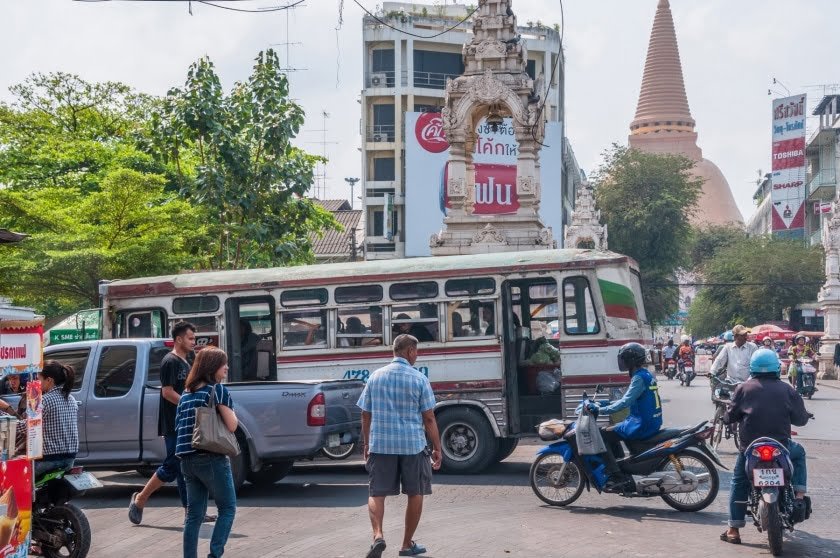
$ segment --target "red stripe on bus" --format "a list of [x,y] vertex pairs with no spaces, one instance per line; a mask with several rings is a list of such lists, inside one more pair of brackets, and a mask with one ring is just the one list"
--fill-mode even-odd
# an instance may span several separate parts
[[626,319],[637,320],[638,316],[636,308],[618,304],[605,304],[605,312],[607,316]]
[[644,344],[644,341],[640,339],[602,339],[598,340],[586,340],[564,341],[560,342],[560,349],[577,348],[607,347],[618,346],[622,346],[625,344],[633,342]]
[[599,384],[628,384],[630,380],[629,374],[624,373],[618,374],[602,374],[579,376],[561,376],[561,387],[576,386],[584,386]]
[[[393,351],[378,351],[374,352],[354,352],[312,355],[288,356],[279,356],[276,363],[281,364],[334,361],[343,360],[369,360],[393,357]],[[419,351],[421,359],[428,356],[460,354],[498,353],[502,351],[500,345],[483,345],[485,346],[467,347],[451,347],[431,348],[425,349],[421,346]]]
[[436,393],[447,392],[483,391],[496,390],[501,390],[504,386],[503,380],[479,380],[477,381],[461,381],[439,382],[434,382],[431,384],[433,389]]

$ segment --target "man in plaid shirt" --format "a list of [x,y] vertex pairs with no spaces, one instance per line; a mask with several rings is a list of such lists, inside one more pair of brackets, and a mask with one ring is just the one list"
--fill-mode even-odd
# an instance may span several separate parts
[[[394,359],[390,364],[376,371],[370,378],[357,404],[362,410],[362,428],[366,466],[369,473],[369,511],[374,541],[366,558],[379,558],[386,547],[382,526],[384,515],[385,496],[399,495],[400,485],[408,498],[403,542],[399,556],[412,556],[424,553],[426,549],[412,540],[421,516],[424,496],[432,493],[431,486],[432,468],[439,469],[441,464],[441,442],[434,413],[435,399],[428,379],[413,367],[418,355],[416,338],[405,333],[395,338],[393,346]],[[427,435],[433,447],[430,455],[427,449]]]

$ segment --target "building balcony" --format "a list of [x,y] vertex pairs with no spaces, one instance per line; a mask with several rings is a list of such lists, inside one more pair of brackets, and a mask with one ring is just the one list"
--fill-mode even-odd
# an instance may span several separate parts
[[415,71],[413,73],[413,86],[417,88],[424,88],[429,89],[444,90],[446,85],[446,81],[449,77],[453,79],[459,76],[461,74],[455,74],[431,72]]
[[813,175],[806,186],[806,196],[809,201],[826,201],[834,198],[836,187],[836,169],[823,169]]
[[391,124],[387,125],[373,125],[367,127],[365,135],[366,141],[372,143],[393,143],[396,139],[396,132],[395,125]]
[[397,76],[399,79],[399,83],[402,88],[408,86],[408,73],[406,70],[400,71],[399,77],[394,70],[386,71],[377,70],[379,71],[369,71],[366,77],[366,87],[371,89],[388,88],[394,88],[397,84]]

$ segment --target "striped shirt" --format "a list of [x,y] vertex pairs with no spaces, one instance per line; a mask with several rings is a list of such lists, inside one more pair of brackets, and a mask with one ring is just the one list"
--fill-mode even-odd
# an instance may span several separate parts
[[[51,457],[73,457],[77,454],[79,447],[78,420],[78,404],[72,394],[65,399],[60,387],[56,386],[42,396],[43,459],[47,459]],[[18,436],[26,437],[26,420],[18,422]]]
[[223,405],[233,410],[235,405],[228,389],[222,384],[218,383],[213,386],[207,385],[193,392],[184,392],[177,407],[176,420],[177,443],[175,452],[177,456],[183,456],[197,452],[192,446],[192,441],[195,424],[195,416],[197,407],[208,407],[211,388],[215,387],[215,400],[217,405]]
[[416,455],[425,449],[426,441],[422,413],[435,408],[435,397],[428,379],[421,373],[409,365],[408,361],[400,357],[395,357],[392,363],[375,371],[368,381],[357,404],[364,411],[371,413],[371,422],[369,448],[370,453],[398,455]]

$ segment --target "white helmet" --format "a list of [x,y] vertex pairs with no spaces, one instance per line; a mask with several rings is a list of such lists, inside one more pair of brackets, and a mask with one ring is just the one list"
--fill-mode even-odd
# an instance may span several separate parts
[[682,335],[681,338],[681,343],[689,342],[690,341],[690,337],[686,335]]

